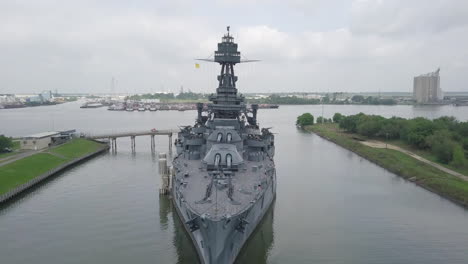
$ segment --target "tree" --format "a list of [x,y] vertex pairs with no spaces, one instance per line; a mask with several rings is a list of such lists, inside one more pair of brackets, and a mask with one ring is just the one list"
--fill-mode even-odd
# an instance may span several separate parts
[[341,119],[339,124],[340,128],[352,133],[356,133],[357,131],[357,126],[360,118],[365,116],[365,114],[361,113],[359,113],[359,114],[347,116]]
[[364,115],[359,118],[358,123],[356,129],[358,134],[359,134],[370,137],[375,136],[381,129],[383,120],[386,120],[383,117],[374,115]]
[[429,136],[425,139],[426,145],[430,147],[432,151],[440,162],[448,164],[452,160],[455,144],[451,139],[451,135],[450,131],[446,130],[437,130],[434,134]]
[[13,144],[12,139],[7,137],[3,135],[0,135],[0,152],[2,152],[6,150],[8,148],[12,148],[13,146]]
[[451,131],[455,130],[458,124],[458,122],[455,117],[443,116],[439,118],[433,120],[434,124],[435,125],[437,129],[447,129]]
[[463,148],[468,151],[468,138],[464,138],[462,141]]
[[385,99],[380,99],[378,100],[379,104],[386,105],[395,105],[397,103],[396,100],[389,98]]
[[442,142],[437,142],[433,145],[432,149],[438,160],[443,163],[448,164],[452,159],[453,158],[454,144],[452,141],[447,140]]
[[403,128],[405,125],[406,120],[402,118],[393,117],[389,119],[384,119],[382,122],[380,131],[377,134],[377,136],[387,139],[399,139],[400,137],[400,132]]
[[402,129],[401,134],[402,138],[408,143],[413,145],[419,148],[425,148],[430,147],[426,143],[426,137],[431,135],[435,132],[435,127],[434,123],[430,120],[425,118],[419,117],[407,121],[406,126]]
[[467,138],[468,136],[468,122],[461,122],[456,125],[456,130],[462,137]]
[[333,122],[335,123],[339,123],[340,121],[344,116],[339,113],[335,113],[333,117]]
[[456,145],[453,150],[453,154],[451,164],[452,165],[458,168],[462,168],[465,167],[466,163],[466,160],[463,149],[462,148],[460,145]]
[[365,99],[364,96],[360,95],[355,95],[350,99],[355,103],[360,103],[364,102]]
[[325,119],[321,116],[319,116],[316,121],[318,123],[324,123],[325,121]]
[[309,113],[305,113],[297,117],[296,125],[302,127],[315,124],[314,123],[314,116]]

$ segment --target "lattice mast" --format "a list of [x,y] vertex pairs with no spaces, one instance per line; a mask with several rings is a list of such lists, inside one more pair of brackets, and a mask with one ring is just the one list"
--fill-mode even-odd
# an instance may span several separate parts
[[235,42],[229,31],[230,27],[228,25],[227,32],[222,38],[222,42],[218,43],[218,48],[214,54],[214,62],[221,64],[221,69],[220,73],[217,77],[219,84],[216,90],[216,94],[212,94],[209,99],[212,103],[209,107],[217,118],[237,118],[240,111],[245,110],[244,97],[237,94],[236,82],[238,78],[235,76],[234,65],[241,62],[241,55],[238,50],[238,46]]

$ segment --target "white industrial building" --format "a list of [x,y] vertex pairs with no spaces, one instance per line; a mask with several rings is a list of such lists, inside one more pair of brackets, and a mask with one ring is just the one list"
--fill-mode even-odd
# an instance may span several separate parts
[[414,77],[413,94],[413,99],[418,103],[423,104],[430,103],[434,103],[443,100],[443,95],[442,91],[440,87],[440,78],[439,71],[440,73],[440,68],[433,72]]
[[27,136],[23,137],[21,141],[21,149],[38,150],[46,148],[52,145],[54,143],[53,142],[52,138],[60,134],[60,132],[42,132],[44,133],[40,133]]

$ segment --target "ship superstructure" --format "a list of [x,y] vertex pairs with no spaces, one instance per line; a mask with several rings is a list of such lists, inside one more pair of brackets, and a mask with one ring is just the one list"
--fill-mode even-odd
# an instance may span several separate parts
[[217,78],[219,84],[215,94],[209,97],[210,103],[206,111],[201,103],[197,105],[198,114],[195,125],[182,128],[175,143],[177,154],[173,160],[174,174],[172,182],[173,202],[182,221],[194,244],[202,263],[233,263],[244,244],[271,205],[276,193],[276,172],[273,158],[275,150],[274,135],[266,128],[260,129],[257,122],[258,105],[253,104],[250,109],[247,108],[243,97],[236,88],[237,77],[234,73],[234,66],[242,61],[238,46],[229,32],[229,28],[215,52],[213,62],[221,64],[221,71]]

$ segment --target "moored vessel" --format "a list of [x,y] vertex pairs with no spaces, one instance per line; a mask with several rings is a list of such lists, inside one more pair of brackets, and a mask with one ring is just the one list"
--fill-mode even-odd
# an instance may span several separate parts
[[246,107],[243,95],[239,94],[236,86],[237,78],[234,73],[235,64],[248,61],[242,61],[238,47],[230,33],[226,33],[214,54],[214,60],[207,60],[221,64],[221,70],[218,80],[219,84],[215,94],[210,95],[207,110],[201,102],[197,104],[197,118],[194,126],[186,126],[181,129],[175,143],[177,154],[173,161],[174,174],[172,181],[172,192],[173,202],[184,227],[189,234],[202,263],[233,263],[245,243],[272,203],[276,193],[276,171],[273,158],[275,150],[274,135],[266,128],[260,129],[257,120],[258,105],[253,104],[250,109]]

